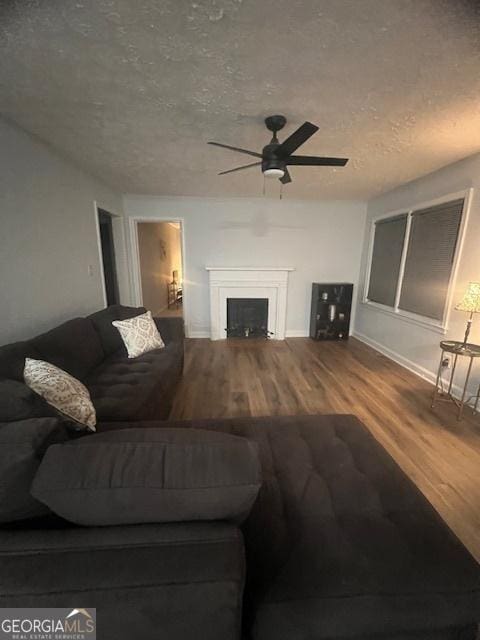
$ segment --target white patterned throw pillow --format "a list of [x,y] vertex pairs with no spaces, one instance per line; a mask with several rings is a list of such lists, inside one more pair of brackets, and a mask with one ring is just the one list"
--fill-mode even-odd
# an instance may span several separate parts
[[65,415],[81,425],[85,425],[90,431],[95,431],[96,419],[96,413],[87,388],[78,380],[58,367],[45,361],[26,358],[24,370],[24,380],[27,386],[44,398],[49,404]]
[[113,321],[112,325],[118,329],[125,345],[129,358],[134,358],[152,350],[165,347],[165,345],[159,333],[150,311],[145,312],[147,313],[125,320]]

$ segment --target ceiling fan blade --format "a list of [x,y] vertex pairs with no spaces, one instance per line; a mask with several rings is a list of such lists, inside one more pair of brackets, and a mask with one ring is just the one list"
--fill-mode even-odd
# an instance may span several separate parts
[[291,156],[286,159],[286,164],[289,165],[320,166],[344,166],[348,163],[348,158],[321,157],[311,156]]
[[293,181],[290,174],[287,168],[285,168],[285,172],[282,178],[279,179],[282,184],[287,184]]
[[304,143],[318,130],[317,126],[307,121],[285,140],[279,146],[276,151],[276,155],[285,158],[291,154]]
[[223,175],[242,170],[252,167],[262,165],[261,161],[257,162],[241,166],[228,170],[219,173],[218,175]]
[[252,151],[227,145],[215,142],[209,141],[208,144],[216,146],[245,154],[256,157],[261,158],[262,158],[262,154]]

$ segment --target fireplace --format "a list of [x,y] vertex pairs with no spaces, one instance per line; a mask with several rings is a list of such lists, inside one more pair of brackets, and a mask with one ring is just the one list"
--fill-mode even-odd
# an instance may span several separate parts
[[227,337],[256,338],[260,337],[265,338],[269,338],[268,323],[268,298],[227,298]]
[[[254,332],[263,331],[260,335],[267,335],[274,340],[283,340],[285,336],[288,273],[294,269],[290,267],[205,267],[209,273],[210,297],[210,336],[212,340],[218,340],[225,339],[231,335],[227,330],[228,326],[227,317],[227,300],[247,301],[252,308],[252,312],[255,316],[258,309],[253,310],[253,306],[258,300],[267,316],[266,329],[265,322],[255,323]],[[237,318],[234,323],[249,328],[248,337],[250,337],[251,318]],[[231,314],[237,312],[232,310]],[[235,316],[230,317],[232,321]]]

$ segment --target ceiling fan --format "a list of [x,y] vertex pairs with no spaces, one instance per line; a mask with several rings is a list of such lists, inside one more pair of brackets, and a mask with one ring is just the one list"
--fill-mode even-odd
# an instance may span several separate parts
[[263,149],[261,153],[210,141],[209,144],[259,158],[261,160],[218,173],[223,175],[261,165],[264,176],[272,178],[278,178],[283,185],[292,181],[288,168],[289,165],[314,166],[345,166],[349,160],[345,158],[321,157],[311,156],[291,155],[318,130],[317,126],[307,121],[280,144],[276,134],[286,125],[286,118],[281,115],[274,115],[265,118],[265,125],[273,134],[271,141]]

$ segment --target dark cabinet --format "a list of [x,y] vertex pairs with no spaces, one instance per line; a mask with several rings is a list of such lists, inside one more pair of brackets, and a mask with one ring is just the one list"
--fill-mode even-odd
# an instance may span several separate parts
[[310,338],[317,340],[343,340],[348,339],[349,333],[351,310],[353,291],[353,284],[347,283],[312,283],[312,290],[311,314],[310,329]]

